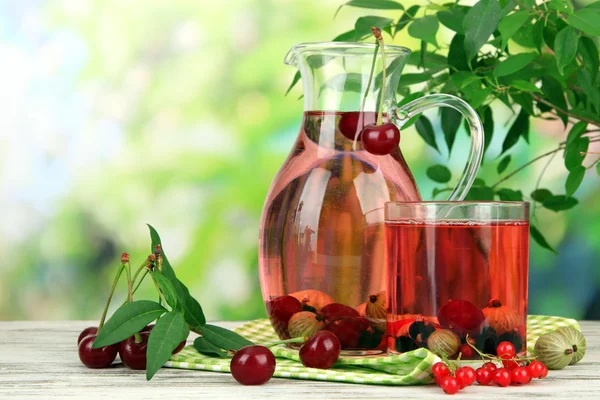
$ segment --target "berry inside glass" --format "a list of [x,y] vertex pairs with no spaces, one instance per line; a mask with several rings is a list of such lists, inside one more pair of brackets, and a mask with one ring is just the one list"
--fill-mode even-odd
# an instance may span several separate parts
[[400,353],[424,347],[436,352],[442,351],[447,358],[455,358],[462,352],[461,359],[479,359],[477,351],[463,351],[474,347],[481,352],[496,355],[498,343],[511,342],[517,354],[523,354],[526,350],[527,287],[528,271],[529,204],[521,202],[395,202],[386,204],[386,229],[388,264],[388,311],[387,328],[389,352]]

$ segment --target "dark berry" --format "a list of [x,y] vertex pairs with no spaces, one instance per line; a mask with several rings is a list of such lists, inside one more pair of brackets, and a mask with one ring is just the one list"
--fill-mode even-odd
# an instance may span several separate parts
[[386,155],[397,149],[400,141],[400,133],[398,128],[392,123],[386,123],[381,125],[369,124],[365,126],[361,132],[361,142],[366,151],[375,155]]
[[311,306],[307,304],[303,304],[302,307],[303,311],[307,311],[315,313],[317,313],[317,312],[316,308]]
[[358,348],[371,349],[378,347],[381,342],[383,337],[383,333],[375,331],[369,329],[361,332],[359,339]]
[[281,339],[289,339],[288,323],[293,314],[304,310],[303,309],[302,303],[294,297],[290,296],[280,296],[266,303],[267,312],[271,323],[274,329]]
[[495,355],[497,354],[496,350],[499,343],[499,339],[495,332],[491,329],[487,329],[482,334],[477,337],[475,345],[478,350],[484,353]]
[[396,350],[402,353],[414,350],[417,348],[416,343],[415,341],[408,336],[400,336],[398,337],[397,337],[395,342],[396,346]]
[[141,338],[141,342],[136,344],[135,335],[128,338],[121,343],[119,350],[119,354],[122,361],[125,365],[131,369],[138,370],[142,370],[146,369],[146,353],[150,331],[141,331],[139,334]]
[[414,322],[409,326],[409,335],[412,339],[416,341],[421,334],[420,341],[426,341],[429,336],[436,330],[434,326],[429,322],[421,321],[418,320]]
[[463,338],[467,335],[474,337],[480,334],[485,318],[483,312],[471,302],[464,300],[451,300],[439,309],[438,314],[439,324],[444,328],[453,330],[459,337]]
[[346,317],[355,318],[359,318],[360,314],[354,308],[347,306],[343,304],[335,303],[331,303],[321,308],[320,313],[325,319],[327,321],[332,321],[337,319]]
[[78,349],[79,358],[84,365],[89,368],[104,368],[109,366],[115,359],[119,348],[119,344],[116,344],[95,349],[92,346],[96,338],[96,334],[90,334],[86,336],[79,342]]
[[98,327],[90,327],[86,328],[80,333],[78,338],[77,343],[78,344],[80,343],[82,339],[89,335],[96,335],[98,330]]
[[320,331],[302,345],[299,351],[300,360],[305,367],[327,369],[334,365],[338,359],[341,351],[341,345],[336,335],[328,331]]
[[357,348],[360,337],[362,331],[366,330],[365,325],[360,320],[360,318],[350,318],[346,317],[344,318],[337,319],[326,324],[324,330],[329,331],[336,335],[341,345],[341,349],[352,349]]
[[373,123],[376,121],[376,112],[361,112],[355,111],[353,112],[345,112],[341,117],[339,123],[339,130],[346,138],[353,141],[355,140],[360,141],[361,139],[361,132],[365,125]]
[[257,345],[253,345],[242,348],[235,353],[230,363],[230,370],[233,377],[240,383],[244,385],[262,385],[271,379],[275,370],[276,364],[276,360],[273,354],[267,347]]

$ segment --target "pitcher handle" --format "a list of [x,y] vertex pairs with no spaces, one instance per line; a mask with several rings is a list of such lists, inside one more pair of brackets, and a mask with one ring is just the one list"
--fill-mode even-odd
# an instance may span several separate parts
[[399,129],[411,118],[433,107],[450,107],[461,113],[466,120],[470,130],[471,144],[468,159],[462,175],[457,185],[450,195],[448,201],[460,201],[465,198],[474,181],[483,156],[484,138],[484,133],[481,121],[475,110],[464,101],[455,96],[447,94],[433,94],[419,98],[400,107],[390,109],[390,120],[396,124]]

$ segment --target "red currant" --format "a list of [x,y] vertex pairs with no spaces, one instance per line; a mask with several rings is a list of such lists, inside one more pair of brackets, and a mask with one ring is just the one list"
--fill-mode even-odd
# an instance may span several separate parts
[[528,373],[527,367],[523,367],[521,366],[516,368],[511,371],[511,382],[514,384],[525,384],[530,382],[531,381],[531,377]]
[[488,385],[492,382],[494,373],[491,369],[480,367],[475,372],[477,382],[481,385]]
[[345,112],[341,117],[339,123],[339,130],[346,138],[353,141],[355,140],[360,141],[361,139],[361,132],[365,125],[375,123],[377,112],[364,112],[354,111],[352,112]]
[[533,378],[539,378],[542,374],[545,368],[544,364],[539,361],[535,360],[530,363],[528,367],[527,367],[529,375]]
[[87,368],[104,368],[109,366],[115,359],[119,348],[119,344],[116,344],[95,349],[92,346],[96,338],[96,334],[91,334],[84,337],[80,342],[78,346],[78,354],[81,361]]
[[549,372],[547,367],[544,365],[543,364],[543,369],[541,375],[540,373],[539,379],[542,379],[547,377],[548,373]]
[[432,370],[433,376],[436,378],[441,378],[445,376],[450,375],[450,371],[446,364],[445,364],[441,362],[438,362],[433,365]]
[[495,363],[488,361],[482,365],[482,367],[490,370],[491,371],[496,371],[494,370],[498,369]]
[[496,349],[497,353],[498,356],[503,359],[510,359],[515,357],[516,355],[516,351],[515,347],[512,343],[507,341],[504,341],[499,343]]
[[376,155],[386,155],[397,149],[400,141],[400,130],[392,123],[389,122],[381,125],[369,124],[365,126],[361,132],[361,142],[364,148],[370,153]]
[[303,310],[302,304],[299,300],[292,296],[280,296],[266,303],[267,312],[271,323],[274,329],[281,339],[289,339],[288,324],[290,319],[294,314]]
[[328,369],[335,364],[339,357],[341,350],[341,345],[336,335],[328,331],[320,331],[303,344],[299,351],[300,360],[305,367],[313,368]]
[[475,372],[472,367],[467,366],[463,366],[456,371],[456,377],[458,381],[460,389],[471,385],[475,382],[476,378]]
[[468,344],[467,343],[463,343],[459,348],[459,353],[461,353],[461,359],[472,359],[474,358],[476,354],[473,348]]
[[99,327],[87,327],[89,328],[85,328],[79,335],[77,342],[78,346],[82,339],[86,337],[86,336],[93,335],[97,334],[98,328]]
[[498,368],[494,373],[493,382],[499,386],[504,387],[509,386],[511,382],[511,375],[509,371],[507,369],[503,368]]
[[234,378],[240,383],[244,385],[262,385],[271,379],[275,370],[276,364],[276,360],[273,354],[267,347],[257,345],[253,345],[242,348],[235,353],[230,363],[230,370]]
[[521,365],[519,362],[511,360],[503,360],[502,363],[504,367],[510,370],[513,370],[521,366]]
[[121,343],[119,351],[120,358],[125,365],[131,369],[138,370],[142,370],[146,369],[146,353],[150,331],[146,331],[142,330],[139,334],[142,339],[140,343],[136,343],[135,339],[135,335],[128,338]]
[[444,391],[445,393],[450,394],[454,394],[458,392],[459,390],[459,383],[456,377],[448,375],[441,378],[439,385]]

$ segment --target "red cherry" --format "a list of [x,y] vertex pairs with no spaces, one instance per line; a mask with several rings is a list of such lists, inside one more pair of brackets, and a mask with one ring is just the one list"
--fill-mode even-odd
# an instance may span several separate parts
[[445,376],[440,379],[440,381],[439,386],[443,389],[445,393],[450,394],[454,394],[458,392],[459,390],[459,384],[458,379],[452,376]]
[[288,339],[290,338],[288,330],[288,323],[292,315],[303,310],[302,303],[293,296],[280,296],[266,303],[267,312],[271,323],[278,336],[283,339]]
[[456,371],[456,377],[458,380],[460,388],[466,387],[471,385],[475,382],[476,378],[475,372],[472,367],[467,366],[463,366]]
[[533,378],[539,378],[542,374],[544,371],[545,365],[539,361],[535,360],[534,360],[527,367],[529,375]]
[[475,351],[469,344],[465,343],[464,343],[459,347],[459,351],[461,354],[461,359],[471,359],[475,357],[476,355]]
[[499,386],[504,387],[509,386],[511,382],[511,372],[504,368],[498,368],[494,373],[493,382]]
[[375,123],[376,119],[376,112],[362,112],[355,111],[351,112],[345,112],[341,117],[339,123],[339,130],[347,139],[354,141],[354,140],[361,141],[361,132],[367,124]]
[[146,369],[146,353],[150,331],[141,331],[139,334],[142,340],[139,344],[135,342],[135,335],[128,338],[121,343],[119,351],[120,358],[125,365],[131,369],[138,370],[142,370]]
[[109,366],[115,359],[119,348],[119,344],[115,344],[95,349],[92,346],[96,338],[96,334],[89,334],[80,341],[78,347],[78,354],[81,361],[87,368],[104,368]]
[[370,153],[376,155],[386,155],[391,153],[395,149],[397,149],[400,141],[400,133],[398,128],[392,123],[386,123],[381,125],[369,124],[365,126],[361,132],[361,142],[364,148]]
[[498,356],[503,359],[511,359],[515,357],[516,355],[516,351],[515,347],[512,343],[507,341],[504,341],[499,343],[496,349],[497,353]]
[[477,336],[480,332],[485,319],[483,312],[472,303],[464,300],[450,300],[439,309],[438,314],[439,324],[444,328],[453,330],[459,337],[464,338],[467,334],[470,336]]
[[97,334],[98,328],[99,327],[87,327],[80,333],[78,337],[77,344],[79,344],[82,340],[82,339],[86,337],[86,336],[93,335]]
[[230,363],[230,370],[233,377],[240,383],[244,385],[262,385],[271,379],[275,370],[276,362],[274,355],[267,347],[257,345],[253,345],[242,348],[235,353]]
[[332,332],[339,340],[342,349],[352,349],[357,347],[360,338],[361,332],[367,329],[367,328],[360,318],[352,318],[344,317],[327,323],[324,330]]
[[434,377],[437,378],[441,378],[445,376],[450,375],[450,371],[446,364],[442,362],[436,362],[432,367],[432,372]]
[[494,363],[490,361],[488,361],[482,365],[482,367],[487,369],[491,371],[494,371],[498,369],[497,365]]
[[491,369],[480,367],[475,372],[477,382],[481,385],[488,385],[492,382],[494,373]]
[[303,344],[299,351],[300,360],[305,367],[313,368],[328,369],[335,364],[339,357],[341,350],[341,345],[336,335],[328,331],[320,331]]
[[331,303],[321,308],[320,313],[325,319],[327,321],[332,321],[337,319],[346,317],[355,318],[360,318],[359,312],[355,309],[346,305],[337,303]]

